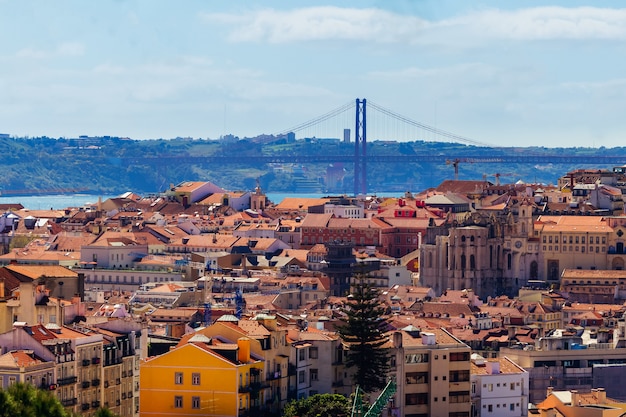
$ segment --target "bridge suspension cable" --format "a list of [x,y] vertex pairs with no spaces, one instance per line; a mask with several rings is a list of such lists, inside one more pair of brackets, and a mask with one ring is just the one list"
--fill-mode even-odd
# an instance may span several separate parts
[[299,125],[293,127],[289,129],[276,133],[275,136],[280,136],[292,132],[296,133],[304,130],[327,121],[328,120],[339,116],[348,112],[349,111],[353,111],[355,102],[351,101],[327,113],[310,120]]
[[449,139],[478,146],[495,147],[496,145],[478,141],[465,137],[421,123],[383,107],[373,102],[368,101],[368,107],[394,119],[434,134]]

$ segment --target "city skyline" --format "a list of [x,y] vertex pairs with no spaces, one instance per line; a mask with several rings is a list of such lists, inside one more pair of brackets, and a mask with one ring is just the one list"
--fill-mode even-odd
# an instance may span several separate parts
[[[0,42],[0,91],[3,95],[0,132],[16,136],[76,137],[110,135],[138,139],[183,137],[216,138],[229,133],[240,137],[276,133],[316,117],[361,96],[414,120],[489,145],[620,147],[626,124],[620,113],[625,103],[626,78],[622,75],[625,62],[620,53],[626,38],[626,11],[616,2],[554,1],[549,7],[540,2],[385,1],[303,2],[269,1],[252,5],[247,2],[210,2],[190,1],[175,5],[160,1],[46,2],[42,1],[20,2],[0,0],[0,22],[7,32]],[[421,140],[446,140],[429,132]]]

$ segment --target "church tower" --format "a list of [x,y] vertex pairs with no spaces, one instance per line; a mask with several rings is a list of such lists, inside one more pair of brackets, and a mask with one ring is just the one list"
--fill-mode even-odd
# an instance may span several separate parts
[[264,193],[263,193],[261,189],[259,180],[257,178],[257,185],[255,189],[255,193],[251,195],[251,203],[250,205],[252,210],[259,211],[263,211],[266,207],[266,197]]

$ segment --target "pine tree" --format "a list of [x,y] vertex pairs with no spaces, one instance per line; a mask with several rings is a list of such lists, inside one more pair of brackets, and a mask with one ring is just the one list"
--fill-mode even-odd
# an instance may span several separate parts
[[378,291],[368,283],[364,275],[357,275],[354,280],[352,292],[348,298],[347,304],[342,310],[345,314],[342,324],[338,327],[338,331],[344,343],[349,349],[346,364],[347,368],[355,368],[354,375],[354,381],[365,392],[371,392],[384,388],[387,382],[387,375],[389,368],[389,358],[390,352],[387,346],[389,339],[385,333],[389,321],[384,317],[385,311],[378,298]]

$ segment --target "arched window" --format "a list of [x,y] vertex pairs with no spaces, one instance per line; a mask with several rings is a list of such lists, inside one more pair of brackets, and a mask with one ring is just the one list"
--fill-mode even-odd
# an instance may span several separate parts
[[538,279],[538,265],[536,261],[532,261],[530,267],[530,278],[535,280]]
[[462,254],[461,257],[461,268],[462,270],[466,269],[466,258],[465,254]]
[[472,253],[472,255],[470,255],[470,270],[474,271],[476,268],[476,264],[475,257]]

